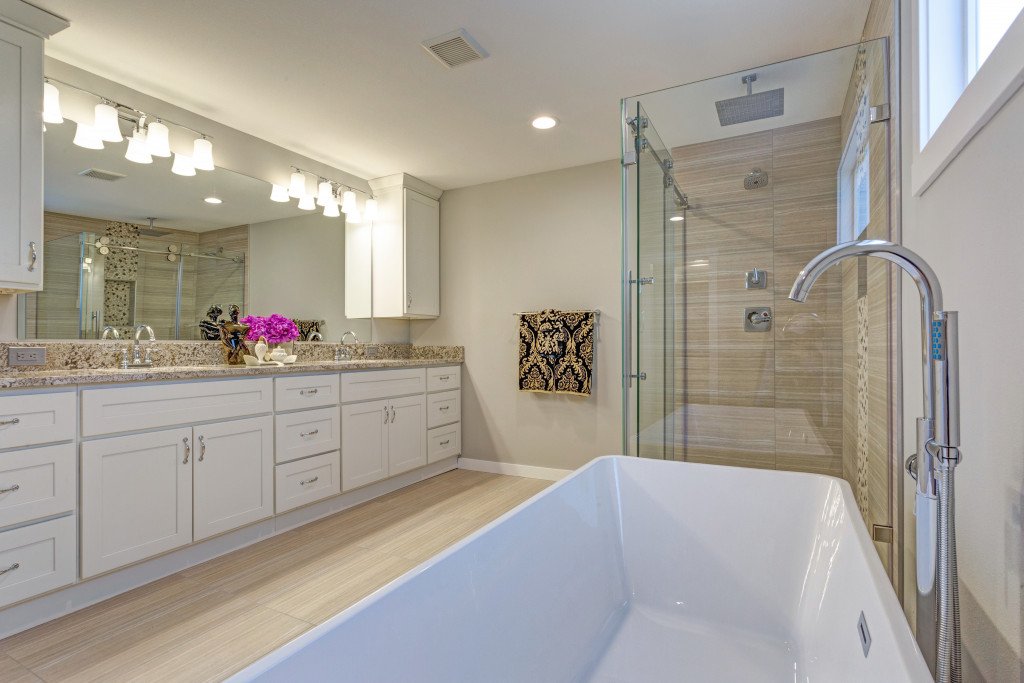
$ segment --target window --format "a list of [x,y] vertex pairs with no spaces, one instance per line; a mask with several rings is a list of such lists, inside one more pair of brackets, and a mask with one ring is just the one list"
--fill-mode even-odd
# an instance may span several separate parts
[[865,55],[861,49],[855,68],[856,110],[851,127],[844,145],[838,171],[838,219],[837,242],[842,243],[861,238],[870,221],[870,150],[868,131],[870,123],[868,93],[865,70]]
[[915,70],[918,76],[914,83],[914,101],[917,129],[916,142],[911,170],[911,182],[914,195],[923,192],[967,143],[1015,92],[1024,73],[1024,0],[916,0],[912,5]]

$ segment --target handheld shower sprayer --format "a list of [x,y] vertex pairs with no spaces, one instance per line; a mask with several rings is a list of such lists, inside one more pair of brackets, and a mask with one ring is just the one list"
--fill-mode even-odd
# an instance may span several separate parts
[[816,280],[830,267],[847,258],[865,256],[882,258],[901,267],[916,282],[921,298],[924,416],[917,421],[917,453],[907,458],[907,470],[917,481],[915,508],[917,532],[917,640],[926,661],[939,683],[960,683],[962,677],[954,503],[954,469],[960,461],[958,347],[957,312],[942,310],[942,293],[938,278],[924,259],[905,247],[882,240],[865,240],[839,244],[815,256],[797,276],[789,296],[795,302],[804,302]]

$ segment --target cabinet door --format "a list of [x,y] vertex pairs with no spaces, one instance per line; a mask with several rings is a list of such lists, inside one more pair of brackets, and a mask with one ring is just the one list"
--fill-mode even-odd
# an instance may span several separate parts
[[273,493],[274,462],[273,417],[260,417],[194,427],[195,460],[193,466],[194,490],[194,540],[200,540],[271,516],[274,510]]
[[439,317],[439,202],[409,189],[404,189],[405,213],[405,275],[406,287],[405,314],[414,317]]
[[0,22],[0,151],[0,226],[0,290],[6,289],[39,291],[42,287],[42,219],[43,201],[42,178],[42,117],[43,39]]
[[180,428],[138,435],[101,439],[82,443],[81,450],[82,577],[90,577],[190,543],[192,539],[192,429]]
[[386,419],[389,415],[389,401],[372,401],[342,405],[342,491],[347,491],[380,480],[388,475],[387,443],[388,439]]
[[392,476],[427,464],[426,437],[426,403],[424,395],[419,395],[391,400],[391,416],[388,426],[388,475]]

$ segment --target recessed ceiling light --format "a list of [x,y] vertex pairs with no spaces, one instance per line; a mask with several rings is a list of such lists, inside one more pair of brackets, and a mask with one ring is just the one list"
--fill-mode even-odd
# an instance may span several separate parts
[[205,197],[204,201],[209,204],[221,204],[223,199],[214,196]]
[[534,128],[544,130],[553,128],[558,124],[558,120],[556,118],[549,116],[539,116],[532,121],[532,125]]
[[670,221],[675,222],[679,222],[684,220],[684,217],[681,215],[674,215],[669,218]]

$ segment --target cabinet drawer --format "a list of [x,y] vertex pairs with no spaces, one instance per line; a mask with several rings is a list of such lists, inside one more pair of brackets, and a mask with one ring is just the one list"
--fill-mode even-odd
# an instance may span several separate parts
[[0,527],[11,525],[74,510],[76,502],[77,459],[74,443],[8,452],[0,455]]
[[237,380],[194,381],[152,386],[137,386],[82,390],[82,435],[89,436],[164,427],[268,413],[273,411],[273,378]]
[[340,494],[340,474],[341,460],[339,450],[330,453],[319,455],[280,465],[275,468],[276,492],[276,513],[280,514],[285,511],[335,495]]
[[281,463],[341,448],[340,426],[340,410],[334,407],[317,409],[279,415],[275,416],[275,461]]
[[0,533],[0,607],[73,583],[77,574],[76,523],[74,515],[64,517],[7,531]]
[[428,463],[432,463],[452,456],[461,455],[461,422],[439,427],[428,430],[427,435]]
[[342,401],[348,403],[357,401],[374,400],[425,392],[426,384],[426,373],[424,368],[402,369],[344,373],[341,375],[342,391]]
[[325,374],[299,377],[281,377],[275,379],[275,410],[282,411],[330,406],[339,404],[339,376],[335,374]]
[[427,368],[427,391],[432,392],[456,389],[460,388],[461,372],[461,366],[447,366],[445,367],[437,367]]
[[431,428],[461,420],[461,407],[460,392],[456,390],[442,393],[429,394],[427,398],[427,427]]
[[73,439],[75,434],[76,398],[74,390],[63,392],[23,394],[8,394],[0,395],[0,448],[9,448],[52,443]]

